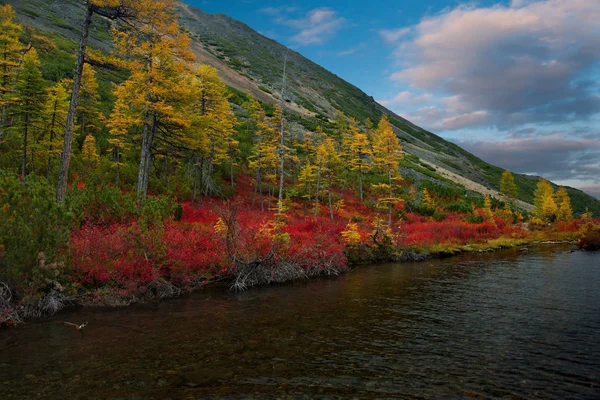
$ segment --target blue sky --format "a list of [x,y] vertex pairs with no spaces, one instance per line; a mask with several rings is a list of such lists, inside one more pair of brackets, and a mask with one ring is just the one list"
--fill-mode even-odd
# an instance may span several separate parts
[[229,0],[186,0],[206,12],[226,14],[247,24],[261,33],[290,47],[358,87],[395,112],[445,138],[455,142],[489,162],[516,172],[539,174],[559,183],[577,187],[600,198],[600,23],[600,0],[516,0],[467,2],[455,0],[381,0],[368,2],[355,0],[305,1]]

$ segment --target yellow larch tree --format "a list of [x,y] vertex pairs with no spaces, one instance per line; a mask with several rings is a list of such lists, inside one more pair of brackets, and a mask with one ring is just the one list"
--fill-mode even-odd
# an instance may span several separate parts
[[9,4],[0,6],[0,144],[2,143],[8,120],[7,110],[13,102],[12,92],[16,83],[16,76],[23,60],[23,56],[28,48],[22,45],[19,39],[22,32],[22,27],[15,19],[15,12]]
[[83,69],[80,92],[78,100],[77,113],[80,129],[79,134],[84,137],[86,137],[88,133],[95,133],[99,128],[99,126],[102,121],[101,115],[99,108],[100,96],[98,90],[98,84],[96,78],[96,71],[89,64],[85,64]]
[[93,135],[90,134],[85,137],[82,147],[82,156],[83,162],[92,167],[95,166],[99,158],[96,145],[96,141]]
[[349,153],[349,159],[350,169],[357,172],[358,177],[359,189],[359,193],[361,201],[364,199],[363,190],[363,177],[366,172],[370,171],[372,167],[370,162],[370,158],[372,155],[371,147],[366,134],[361,132],[357,125],[351,124],[349,127],[350,136],[347,142]]
[[431,195],[428,189],[424,187],[421,191],[421,197],[420,202],[421,208],[424,208],[430,210],[435,210],[436,208],[436,202],[434,198]]
[[504,194],[511,205],[514,205],[518,193],[518,189],[514,180],[513,174],[509,170],[505,170],[501,176],[500,187],[500,192]]
[[46,131],[40,145],[42,151],[42,155],[46,158],[46,176],[49,180],[52,168],[52,162],[54,158],[60,156],[60,145],[62,141],[62,135],[64,132],[69,105],[68,100],[69,94],[66,88],[66,83],[61,81],[48,89],[48,97],[45,106],[44,116],[45,116]]
[[534,194],[534,215],[540,219],[546,221],[552,221],[555,217],[557,210],[556,203],[554,197],[554,190],[550,182],[541,177],[538,183],[536,191]]
[[67,189],[69,168],[71,158],[74,127],[78,104],[84,66],[87,50],[87,45],[92,21],[94,14],[113,20],[126,20],[130,23],[121,25],[130,28],[137,15],[148,9],[153,4],[160,5],[168,2],[160,0],[85,0],[84,5],[84,11],[79,44],[70,101],[65,130],[56,197],[57,202],[62,202],[65,197]]
[[189,50],[189,37],[180,31],[175,11],[176,0],[141,0],[136,4],[137,10],[136,18],[122,30],[114,30],[115,47],[123,57],[129,61],[130,78],[122,84],[122,90],[116,92],[122,96],[122,103],[130,106],[129,113],[136,114],[131,120],[136,122],[141,131],[141,151],[137,187],[138,202],[145,198],[148,188],[149,176],[153,153],[157,140],[180,140],[184,130],[190,127],[190,118],[187,112],[189,103],[192,99],[190,65],[193,57]]
[[380,202],[388,206],[388,229],[391,228],[392,218],[392,208],[399,200],[394,194],[394,187],[396,182],[400,179],[399,166],[399,161],[403,158],[402,147],[397,136],[394,132],[388,118],[384,114],[374,134],[373,143],[373,154],[375,163],[385,174],[387,178],[387,187],[382,187],[387,193],[387,198],[381,198]]
[[[236,120],[228,102],[229,94],[225,85],[221,80],[216,69],[208,65],[201,65],[195,72],[195,78],[192,85],[192,95],[194,102],[190,110],[191,120],[191,126],[189,130],[189,142],[197,164],[199,159],[206,162],[207,172],[204,182],[200,179],[205,195],[216,190],[213,181],[214,167],[228,158],[233,162],[235,143],[233,139],[234,127]],[[200,170],[197,166],[196,171]]]
[[556,193],[556,204],[558,208],[556,215],[556,219],[559,221],[563,221],[567,222],[573,220],[573,213],[570,199],[569,195],[564,187],[561,187]]
[[257,100],[252,100],[251,105],[251,116],[254,122],[253,145],[250,157],[248,159],[250,169],[255,172],[255,193],[253,203],[254,204],[258,193],[261,211],[264,211],[263,192],[263,182],[269,182],[269,171],[277,162],[276,148],[277,146],[278,133],[276,127],[273,122],[268,119],[263,108]]

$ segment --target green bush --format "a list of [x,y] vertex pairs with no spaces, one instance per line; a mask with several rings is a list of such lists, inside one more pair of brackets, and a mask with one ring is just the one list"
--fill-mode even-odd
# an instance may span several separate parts
[[23,179],[14,174],[8,174],[0,170],[0,280],[7,282],[13,288],[30,288],[48,277],[56,279],[58,270],[63,268],[66,255],[70,229],[73,222],[73,215],[65,204],[56,204],[54,188],[43,178],[31,175]]
[[440,222],[445,220],[447,216],[446,213],[442,213],[434,212],[432,216],[432,219],[435,221]]
[[479,224],[484,222],[485,220],[485,218],[483,216],[475,214],[471,214],[467,219],[467,222],[475,224]]
[[364,218],[360,215],[352,215],[350,218],[350,222],[356,223],[357,222],[362,222]]
[[449,204],[444,207],[445,211],[449,212],[464,213],[469,213],[473,211],[472,208],[471,204],[468,203],[464,201],[458,201]]

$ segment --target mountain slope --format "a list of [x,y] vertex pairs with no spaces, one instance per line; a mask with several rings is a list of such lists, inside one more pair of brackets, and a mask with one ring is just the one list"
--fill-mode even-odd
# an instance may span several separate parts
[[[287,52],[288,74],[287,110],[291,112],[292,127],[297,133],[320,124],[326,132],[332,127],[333,118],[338,110],[362,122],[369,118],[373,121],[378,121],[383,113],[388,115],[407,152],[412,156],[404,159],[402,165],[416,180],[429,179],[442,184],[455,182],[475,192],[495,194],[498,188],[502,169],[489,164],[454,144],[415,125],[375,102],[373,98],[354,86],[297,53],[255,31],[248,26],[225,15],[212,15],[181,2],[178,8],[180,24],[189,34],[192,39],[192,49],[196,55],[198,62],[210,64],[218,68],[224,80],[230,87],[242,91],[248,91],[263,102],[274,103],[279,102],[283,61]],[[83,12],[80,1],[75,0],[3,0],[15,7],[20,21],[54,37],[67,39],[63,51],[74,51],[74,42],[78,37],[78,28]],[[104,51],[110,50],[109,22],[98,18],[93,25],[91,46]],[[598,215],[600,211],[600,201],[576,189],[568,188],[575,212],[584,212],[586,207]],[[538,177],[515,174],[520,200],[531,204]],[[52,77],[57,79],[70,69],[59,69]],[[531,209],[527,204],[521,204],[524,209]]]

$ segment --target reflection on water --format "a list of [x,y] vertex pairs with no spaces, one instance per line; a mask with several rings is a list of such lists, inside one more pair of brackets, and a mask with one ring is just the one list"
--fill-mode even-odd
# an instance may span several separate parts
[[[524,253],[512,252],[468,256],[413,264],[393,264],[360,268],[342,277],[259,289],[237,294],[214,286],[185,298],[115,310],[82,310],[65,313],[42,322],[0,332],[0,392],[3,398],[143,398],[166,399],[217,397],[234,398],[332,398],[445,398],[470,397],[493,398],[600,398],[600,253],[571,252],[549,247]],[[55,322],[63,320],[89,323],[82,335],[72,328]]]

